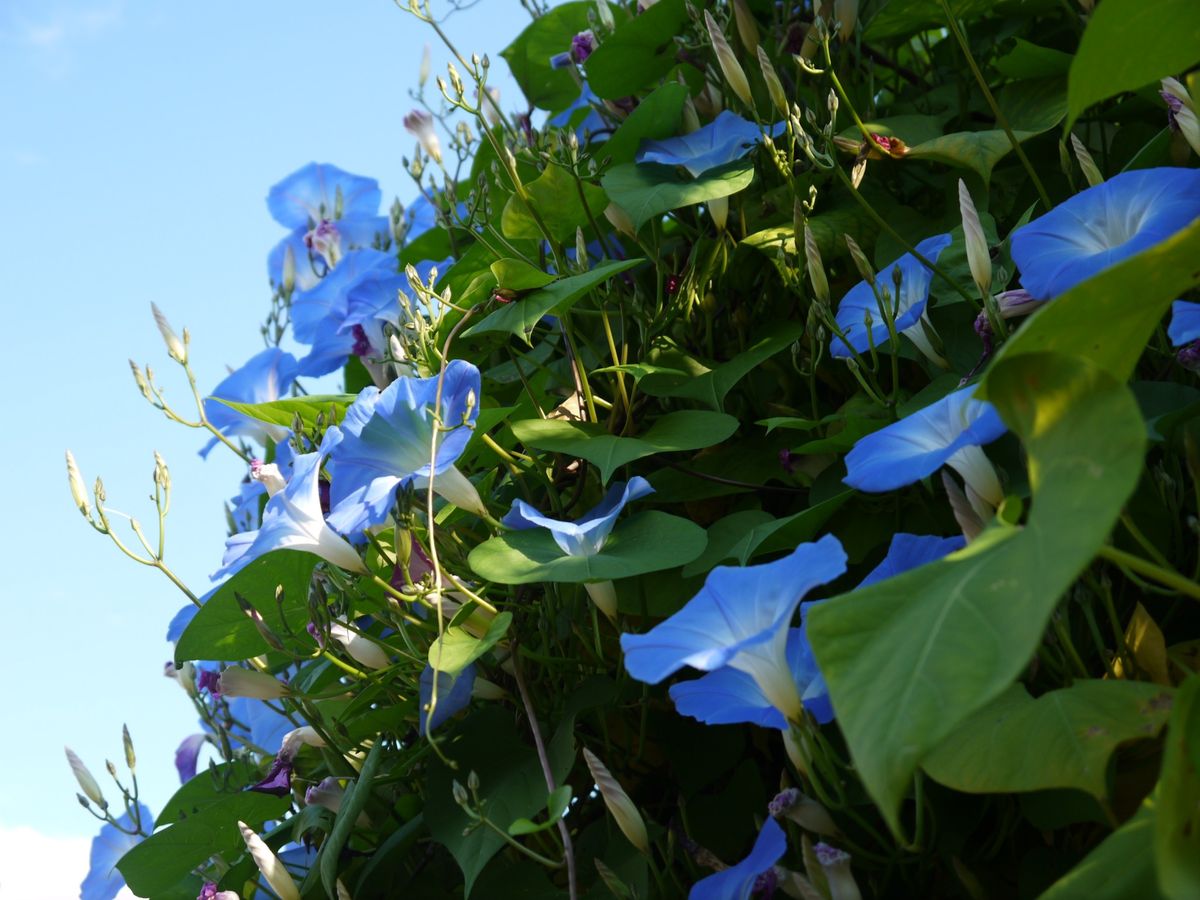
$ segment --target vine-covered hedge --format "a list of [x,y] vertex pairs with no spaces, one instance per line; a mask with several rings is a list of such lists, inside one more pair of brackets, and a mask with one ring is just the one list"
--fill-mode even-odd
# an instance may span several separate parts
[[[263,350],[207,394],[191,375],[196,346],[154,310],[176,374],[133,365],[138,390],[171,420],[205,431],[208,451],[241,456],[248,475],[231,493],[224,557],[214,535],[212,586],[183,585],[152,528],[127,528],[67,454],[72,496],[86,520],[136,562],[162,570],[188,600],[169,625],[170,667],[202,721],[175,756],[182,786],[160,811],[143,806],[128,775],[103,789],[72,753],[83,806],[103,821],[82,896],[111,899],[124,881],[140,897],[800,897],[1171,897],[1200,897],[1200,509],[1200,294],[1199,6],[1192,0],[900,0],[567,2],[544,9],[528,0],[532,21],[502,55],[526,98],[500,97],[487,81],[499,61],[450,46],[455,62],[431,84],[426,63],[409,116],[415,202],[386,208],[375,180],[314,162],[270,188],[267,204],[283,235],[268,257],[271,295]],[[171,498],[167,463],[156,458],[153,497],[161,530]],[[194,409],[169,405],[161,385],[178,376],[192,385]],[[436,12],[414,0],[404,14],[444,37]]]

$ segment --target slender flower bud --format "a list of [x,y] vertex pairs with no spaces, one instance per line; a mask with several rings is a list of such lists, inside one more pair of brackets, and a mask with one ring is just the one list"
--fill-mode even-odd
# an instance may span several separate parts
[[271,889],[279,896],[280,900],[301,900],[300,892],[284,865],[256,832],[239,820],[238,825],[249,853]]
[[223,670],[219,680],[219,689],[222,695],[230,697],[245,697],[263,700],[279,699],[289,694],[288,686],[270,674],[235,666]]
[[875,279],[875,273],[871,265],[864,252],[850,234],[844,234],[843,236],[849,252],[854,263],[864,281],[869,283],[873,283]]
[[615,28],[615,24],[609,4],[608,0],[596,0],[597,16],[602,26],[607,30],[611,31]]
[[403,122],[405,129],[416,138],[426,153],[438,163],[442,162],[442,155],[439,138],[434,129],[433,118],[429,113],[421,110],[413,110],[404,117]]
[[729,203],[728,197],[712,198],[708,202],[708,210],[716,226],[719,231],[724,231],[728,217]]
[[187,352],[183,343],[173,330],[165,316],[154,302],[151,302],[152,312],[157,326],[162,336],[172,359],[182,364],[187,361]]
[[701,127],[696,106],[689,92],[685,97],[681,118],[681,130],[683,134],[689,134],[697,130]]
[[820,252],[814,235],[807,222],[804,227],[804,249],[809,277],[814,293],[818,300],[827,305],[830,303],[830,291]]
[[737,30],[742,43],[746,50],[753,55],[760,47],[760,37],[757,24],[745,0],[732,0],[732,3]]
[[468,810],[470,804],[470,798],[467,791],[459,781],[455,780],[452,783],[452,797],[458,806]]
[[837,36],[841,41],[848,41],[856,28],[859,0],[834,0],[833,5],[834,17],[838,27]]
[[604,210],[604,216],[617,231],[627,236],[632,238],[636,236],[636,232],[632,220],[629,216],[621,207],[614,203],[610,203]]
[[1090,186],[1096,186],[1102,183],[1104,179],[1088,150],[1077,136],[1072,133],[1070,139],[1072,148],[1086,179]]
[[757,58],[772,102],[783,117],[789,116],[789,109],[785,92],[781,82],[767,54],[760,45],[757,49]]
[[381,647],[365,637],[351,630],[342,623],[335,622],[330,624],[329,631],[330,637],[342,645],[348,655],[360,664],[372,669],[380,669],[388,667],[391,663],[387,653]]
[[123,744],[126,762],[128,768],[132,773],[136,768],[136,756],[133,743],[127,725],[123,725]]
[[77,755],[68,746],[65,751],[68,762],[77,781],[84,795],[102,809],[106,809],[108,805],[102,794],[98,784],[87,768]]
[[704,17],[707,30],[720,67],[729,86],[748,108],[754,109],[753,99],[748,81],[742,68],[737,60],[722,31],[710,13],[705,9]]
[[612,775],[605,765],[588,749],[584,748],[583,755],[593,780],[600,792],[606,806],[624,835],[640,852],[648,856],[650,852],[647,830],[643,818],[636,806],[617,780]]
[[861,900],[861,893],[852,874],[850,865],[851,855],[824,843],[818,843],[814,847],[816,857],[826,877],[830,891],[831,900]]
[[981,224],[970,194],[962,179],[959,179],[958,188],[960,212],[962,220],[968,263],[975,283],[983,297],[990,297],[992,270],[990,254]]
[[153,399],[147,378],[143,374],[141,370],[134,361],[130,358],[129,363],[134,378],[139,391],[146,400],[153,402]]
[[418,73],[418,86],[423,87],[427,83],[431,70],[431,48],[428,42],[424,46]]
[[459,73],[453,63],[449,63],[447,69],[451,84],[458,98],[462,98],[465,92],[464,84]]
[[967,496],[947,470],[943,469],[941,473],[942,481],[955,519],[968,543],[974,540],[984,530],[984,522],[971,504]]
[[1168,106],[1168,122],[1172,130],[1179,131],[1196,153],[1200,155],[1200,121],[1197,117],[1195,105],[1189,93],[1182,83],[1173,78],[1162,79],[1160,94]]
[[72,452],[69,449],[66,453],[66,461],[69,485],[73,500],[83,516],[90,520],[91,516],[91,507],[87,494],[86,488]]

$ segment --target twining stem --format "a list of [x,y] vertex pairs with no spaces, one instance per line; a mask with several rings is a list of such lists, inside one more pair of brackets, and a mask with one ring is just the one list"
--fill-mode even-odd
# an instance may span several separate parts
[[1179,593],[1196,600],[1200,601],[1200,585],[1182,575],[1164,568],[1154,563],[1106,544],[1097,553],[1100,557],[1173,589]]
[[1015,152],[1034,185],[1045,209],[1050,210],[1053,205],[1045,188],[1017,138],[1006,117],[1000,108],[972,54],[966,39],[949,7],[947,0],[938,0],[945,14],[949,28],[960,47],[976,81],[980,88],[996,120],[1008,138]]

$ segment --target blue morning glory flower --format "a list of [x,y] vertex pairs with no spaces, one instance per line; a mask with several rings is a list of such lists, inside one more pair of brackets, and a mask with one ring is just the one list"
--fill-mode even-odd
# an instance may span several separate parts
[[502,519],[502,524],[517,530],[541,527],[548,529],[559,548],[568,556],[591,556],[599,553],[616,523],[616,519],[627,503],[654,492],[654,488],[643,477],[635,476],[628,483],[616,482],[610,487],[602,501],[574,522],[566,522],[544,516],[523,500],[514,500],[510,512]]
[[[909,252],[876,274],[876,286],[882,295],[886,291],[895,312],[895,328],[898,333],[905,333],[920,346],[927,343],[922,328],[921,320],[925,313],[933,272],[922,264]],[[877,349],[886,346],[890,338],[887,326],[879,306],[879,301],[870,283],[863,279],[841,299],[836,315],[837,324],[843,330],[850,346],[859,353],[868,352],[872,343]],[[935,263],[939,255],[951,242],[950,234],[942,234],[925,239],[916,245],[916,251]],[[831,341],[831,354],[836,357],[848,357],[852,355],[849,348],[840,337],[834,336]],[[902,277],[897,299],[893,272],[898,270]],[[869,330],[866,323],[868,315],[871,323]]]
[[858,587],[866,587],[937,560],[964,547],[967,543],[962,536],[942,537],[899,533],[894,535],[884,559],[860,583]]
[[320,221],[376,215],[382,199],[382,193],[375,179],[354,175],[330,164],[309,163],[283,179],[269,190],[267,204],[272,217],[280,224],[289,228],[308,227]]
[[450,718],[467,707],[471,699],[476,673],[475,666],[473,662],[455,675],[445,671],[437,672],[438,700],[431,721],[428,721],[428,706],[431,701],[434,681],[434,670],[431,665],[426,665],[419,678],[419,735],[424,736],[428,730],[435,730]]
[[[343,332],[352,330],[356,333],[361,332],[369,346],[368,351],[380,356],[385,348],[383,325],[387,323],[397,327],[401,324],[402,309],[397,296],[402,293],[407,299],[414,315],[434,316],[443,306],[436,301],[436,309],[430,310],[420,298],[415,296],[406,273],[397,273],[392,276],[375,279],[367,279],[347,293],[348,307],[340,328]],[[428,283],[434,272],[444,273],[455,263],[454,257],[448,257],[440,261],[423,260],[412,267],[423,284]]]
[[294,291],[304,291],[313,288],[338,260],[354,249],[373,247],[377,241],[390,235],[389,218],[372,214],[368,216],[356,216],[333,220],[322,220],[314,227],[303,225],[290,232],[268,253],[268,277],[273,286],[282,284],[286,256],[290,250],[294,269]]
[[1200,169],[1156,168],[1123,172],[1072,197],[1013,233],[1010,252],[1020,272],[1021,285],[1037,300],[1049,300],[1106,269],[1172,236],[1200,217]]
[[944,465],[952,467],[963,477],[968,489],[994,507],[1004,498],[994,469],[980,448],[1002,436],[1008,430],[991,403],[971,399],[974,390],[972,386],[957,390],[927,407],[859,440],[845,458],[847,474],[843,482],[864,492],[883,492],[903,487],[934,473]]
[[[636,157],[637,162],[682,166],[694,177],[743,157],[761,141],[762,132],[759,126],[725,109],[710,123],[688,134],[661,140],[644,140]],[[787,126],[781,121],[769,129],[771,136],[778,136]]]
[[[435,422],[431,413],[437,396],[438,378],[399,378],[382,391],[374,387],[365,388],[347,411],[340,426],[328,430],[339,435],[340,443],[333,449],[330,523],[342,533],[355,534],[387,520],[398,486],[429,483],[423,479],[434,478],[435,489],[441,492],[452,487],[475,489],[453,466],[469,441],[478,412],[481,381],[479,370],[469,362],[454,359],[446,366],[440,406],[442,428],[438,440],[436,464],[430,468],[431,443]],[[481,506],[476,495],[470,507]],[[455,497],[448,498],[462,506]]]
[[339,332],[350,307],[350,294],[370,283],[399,277],[397,260],[390,254],[372,249],[361,249],[350,252],[312,288],[294,295],[291,306],[291,317],[295,339],[301,343],[312,344],[317,340],[321,331]]
[[[259,352],[240,368],[221,381],[204,402],[204,411],[209,422],[227,437],[242,436],[256,441],[264,446],[268,441],[277,442],[287,434],[287,429],[265,424],[238,412],[212,397],[248,404],[270,402],[281,398],[291,385],[297,373],[297,363],[292,355],[273,347]],[[199,453],[205,458],[218,441],[213,437]]]
[[175,752],[174,762],[181,784],[185,784],[197,775],[198,759],[201,750],[208,741],[207,733],[202,732],[190,735],[184,739],[177,748]]
[[1168,336],[1173,346],[1178,347],[1200,339],[1200,303],[1178,300],[1173,302],[1171,312],[1171,319],[1168,329]]
[[[789,726],[785,717],[765,696],[752,675],[727,665],[712,671],[697,679],[675,683],[668,690],[678,712],[710,725],[746,723],[785,731]],[[787,636],[785,652],[788,665],[805,709],[821,724],[832,721],[833,713],[826,687],[802,628],[789,628]],[[806,607],[813,604],[801,604],[802,618]]]
[[737,864],[705,878],[693,885],[689,893],[689,900],[748,900],[756,888],[761,888],[760,879],[769,884],[774,884],[773,868],[787,851],[787,840],[784,831],[774,818],[767,818],[749,855]]
[[686,666],[710,672],[728,665],[751,676],[766,699],[787,719],[800,720],[803,707],[802,697],[786,653],[790,623],[806,592],[839,577],[846,569],[846,556],[837,538],[828,535],[816,542],[802,544],[790,555],[770,563],[745,567],[716,566],[709,574],[702,589],[681,610],[643,635],[622,634],[621,641],[627,671],[636,679],[654,684]]
[[320,497],[319,475],[323,460],[341,440],[341,433],[335,428],[329,428],[317,451],[295,456],[291,476],[283,487],[275,486],[274,480],[264,480],[271,495],[263,512],[261,528],[257,531],[233,536],[226,543],[227,552],[222,567],[212,578],[218,579],[236,572],[254,559],[278,549],[292,549],[310,552],[348,571],[366,572],[355,549],[326,523]]
[[576,127],[574,132],[581,141],[585,141],[589,134],[601,131],[607,127],[603,118],[597,111],[594,105],[601,102],[599,97],[593,92],[585,81],[582,86],[580,96],[569,106],[561,112],[547,119],[547,125],[558,128],[564,128],[568,126],[577,111],[587,109],[588,113]]
[[[90,853],[90,869],[80,887],[80,900],[113,900],[125,884],[124,878],[115,866],[121,857],[144,839],[143,835],[129,834],[106,822],[92,842]],[[151,832],[154,827],[154,817],[146,806],[139,804],[140,822],[144,831]],[[125,828],[133,829],[132,813],[127,812],[116,821]]]

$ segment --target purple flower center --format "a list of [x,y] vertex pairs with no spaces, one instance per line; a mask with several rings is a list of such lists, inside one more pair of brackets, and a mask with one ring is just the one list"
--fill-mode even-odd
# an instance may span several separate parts
[[352,329],[352,333],[354,338],[354,343],[352,349],[352,353],[361,358],[368,356],[372,350],[370,342],[361,324],[355,324]]
[[800,792],[795,788],[788,788],[775,796],[768,804],[768,812],[773,818],[777,818],[785,813],[794,806],[800,796]]
[[211,670],[201,669],[198,674],[197,681],[197,688],[200,690],[207,690],[214,700],[219,699],[221,695],[220,687],[219,674]]
[[309,622],[306,626],[306,630],[322,650],[325,646],[325,638],[323,634],[313,622]]
[[1177,361],[1185,368],[1194,372],[1200,372],[1200,339],[1181,348],[1177,354]]
[[214,900],[218,892],[218,887],[216,883],[206,881],[203,885],[200,892],[197,897],[197,900]]
[[751,895],[757,895],[770,900],[776,893],[778,886],[778,879],[774,867],[761,874],[757,877],[752,887]]

